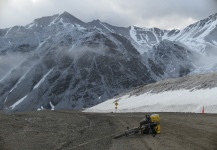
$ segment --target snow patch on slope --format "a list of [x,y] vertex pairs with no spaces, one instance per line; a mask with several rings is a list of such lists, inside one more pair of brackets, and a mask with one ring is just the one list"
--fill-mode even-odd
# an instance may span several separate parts
[[113,33],[115,33],[115,31],[108,28],[107,26],[100,22],[100,24],[110,32]]
[[207,22],[207,24],[199,31],[201,31],[205,30],[206,31],[202,33],[199,37],[201,39],[205,37],[211,33],[216,27],[217,23],[217,21],[213,21],[212,23]]
[[43,106],[41,106],[41,107],[36,110],[38,111],[45,110]]
[[10,105],[11,109],[13,109],[23,101],[25,100],[25,98],[29,95],[27,95],[25,96],[12,105],[11,106]]
[[34,22],[29,24],[26,26],[26,29],[31,29],[35,26],[36,26]]
[[213,40],[212,41],[217,47],[217,42]]
[[[205,108],[205,112],[208,113],[217,113],[217,88],[211,88],[213,89],[193,90],[195,89],[189,90],[185,90],[167,91],[159,93],[145,93],[141,95],[137,96],[133,95],[133,96],[126,95],[120,98],[118,102],[118,108],[116,112],[185,112],[200,113],[202,109],[203,105]],[[85,110],[85,112],[113,112],[115,111],[115,107],[114,102],[118,99],[111,99],[107,101]]]
[[51,107],[51,110],[54,110],[56,108],[54,106],[51,102],[49,103]]
[[137,31],[135,30],[134,26],[131,26],[130,33],[131,38],[139,45],[142,46],[141,42],[139,41],[138,40],[136,36],[137,35]]
[[59,15],[47,26],[50,27],[54,24],[55,24],[56,20],[58,19],[60,15]]
[[5,37],[6,37],[12,28],[12,27],[8,29],[5,35]]
[[51,72],[53,71],[53,67],[48,73],[47,71],[47,75],[46,73],[41,80],[35,85],[33,89],[35,89],[39,87],[44,81],[46,78],[50,73]]
[[138,51],[139,52],[142,54],[148,50],[147,47],[149,47],[146,41],[148,38],[146,34],[146,39],[144,39],[142,34],[139,34],[140,38],[139,40],[137,37],[138,33],[137,32],[134,27],[135,26],[131,26],[130,29],[129,34],[130,32],[130,36],[133,40],[133,43],[132,43]]
[[25,79],[26,76],[29,71],[29,69],[18,81],[15,86],[11,89],[9,93],[10,93],[15,89],[16,89],[19,83],[21,83],[21,81]]
[[156,39],[157,43],[161,42],[160,41],[158,38],[158,37],[153,28],[151,30]]

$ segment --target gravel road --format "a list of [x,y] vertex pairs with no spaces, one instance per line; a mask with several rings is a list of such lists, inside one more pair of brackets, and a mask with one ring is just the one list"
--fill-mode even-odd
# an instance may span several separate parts
[[160,113],[161,133],[155,137],[148,135],[143,135],[139,134],[128,137],[123,137],[119,139],[113,139],[115,135],[123,133],[128,125],[130,127],[135,127],[139,125],[139,121],[148,113],[126,113],[122,114],[116,113],[100,114],[88,113],[84,113],[76,111],[42,111],[38,112],[31,112],[7,114],[0,113],[0,150],[147,150],[195,150],[217,150],[217,114],[198,114],[176,113]]

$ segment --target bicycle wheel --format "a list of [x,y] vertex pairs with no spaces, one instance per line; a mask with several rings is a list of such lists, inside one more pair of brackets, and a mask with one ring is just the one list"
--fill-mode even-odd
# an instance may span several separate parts
[[122,134],[121,134],[114,137],[114,139],[120,138],[121,137],[126,136],[126,133]]
[[115,139],[120,138],[120,137],[133,135],[139,132],[138,128],[133,128],[135,129],[131,129],[127,131],[123,134],[118,135],[113,138]]

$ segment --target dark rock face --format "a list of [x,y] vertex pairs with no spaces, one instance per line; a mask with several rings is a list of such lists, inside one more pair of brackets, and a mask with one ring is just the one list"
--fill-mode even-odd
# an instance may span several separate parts
[[[171,77],[182,77],[183,75],[187,75],[190,71],[194,69],[194,67],[192,63],[193,54],[187,49],[184,47],[180,46],[177,42],[173,42],[165,40],[164,40],[157,45],[158,46],[153,47],[152,54],[151,55],[152,60],[157,64],[159,64],[164,72],[165,72]],[[159,71],[162,73],[161,68]]]
[[160,68],[162,67],[154,63],[154,61],[152,59],[148,58],[148,62],[150,67],[154,74],[158,75],[156,76],[164,75],[164,71],[163,68]]

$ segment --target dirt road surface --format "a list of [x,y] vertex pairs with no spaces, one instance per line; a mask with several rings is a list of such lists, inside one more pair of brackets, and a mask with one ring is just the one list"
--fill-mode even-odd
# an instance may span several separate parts
[[0,113],[0,150],[207,150],[217,150],[217,115],[205,114],[170,113],[160,113],[161,133],[155,137],[148,135],[143,135],[139,134],[128,137],[123,137],[119,139],[114,139],[115,135],[123,133],[128,125],[130,127],[135,127],[139,125],[139,121],[148,113],[129,113],[121,114],[117,113],[99,114],[84,113],[76,111],[42,111],[38,112],[31,112],[7,114]]

